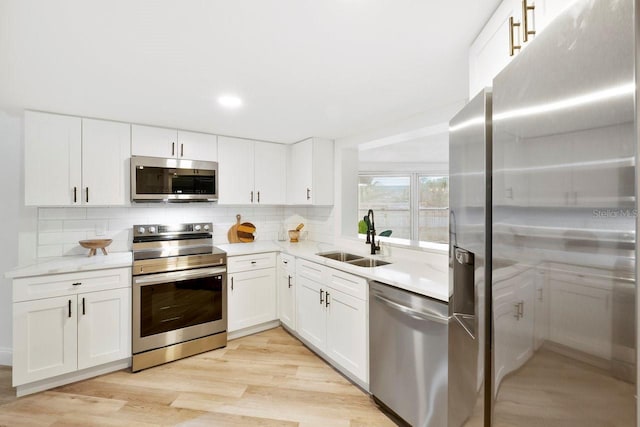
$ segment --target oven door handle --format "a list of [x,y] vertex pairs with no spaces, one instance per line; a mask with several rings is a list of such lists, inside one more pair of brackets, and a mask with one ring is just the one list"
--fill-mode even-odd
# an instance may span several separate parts
[[180,271],[147,275],[145,276],[141,276],[133,277],[133,284],[140,285],[146,285],[159,284],[174,281],[181,281],[216,275],[226,273],[226,267],[214,267],[212,268],[205,268],[187,271]]

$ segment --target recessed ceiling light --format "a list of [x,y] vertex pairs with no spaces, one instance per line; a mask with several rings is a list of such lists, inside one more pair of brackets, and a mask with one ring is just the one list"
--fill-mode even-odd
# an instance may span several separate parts
[[233,95],[223,95],[218,98],[218,103],[224,107],[229,108],[236,108],[241,106],[242,104],[242,99],[237,96]]

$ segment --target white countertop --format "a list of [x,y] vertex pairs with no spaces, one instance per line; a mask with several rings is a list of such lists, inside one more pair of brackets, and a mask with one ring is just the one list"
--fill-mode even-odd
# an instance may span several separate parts
[[41,258],[32,264],[17,267],[14,269],[5,273],[5,277],[10,279],[26,277],[77,272],[82,271],[126,267],[132,267],[132,252],[113,252],[106,255],[98,254],[92,257],[82,256],[69,256],[45,258]]
[[[362,251],[348,250],[347,252],[391,262],[391,264],[372,268],[356,266],[316,255],[316,253],[342,249],[330,244],[306,241],[296,243],[273,241],[260,241],[251,243],[241,243],[216,245],[226,252],[228,256],[235,256],[269,252],[282,252],[362,277],[378,281],[442,301],[448,302],[448,268],[425,262],[418,262],[369,254],[364,246]],[[5,278],[15,278],[123,267],[132,267],[132,252],[118,252],[105,255],[98,254],[92,257],[80,256],[69,256],[39,259],[35,263],[13,269],[5,274]]]
[[317,255],[317,253],[343,249],[330,244],[307,241],[296,242],[261,242],[218,245],[218,247],[226,251],[228,256],[233,256],[257,253],[280,251],[320,264],[372,280],[374,280],[448,303],[448,268],[426,262],[418,262],[377,255],[370,255],[364,246],[362,251],[349,250],[345,252],[354,253],[369,258],[379,259],[392,263],[387,265],[372,268],[356,266]]

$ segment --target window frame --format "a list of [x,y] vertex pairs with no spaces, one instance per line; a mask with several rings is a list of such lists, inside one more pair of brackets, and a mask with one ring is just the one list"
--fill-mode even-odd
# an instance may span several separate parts
[[[441,245],[444,243],[431,241],[423,241],[419,240],[420,230],[420,225],[419,221],[420,215],[420,193],[419,189],[421,177],[444,177],[449,178],[448,174],[434,171],[430,172],[376,172],[369,171],[358,173],[358,184],[360,181],[360,177],[409,177],[410,194],[409,199],[409,208],[410,238],[408,240],[422,244],[429,244]],[[358,216],[361,209],[359,193],[358,191],[358,199],[357,208]],[[449,209],[448,205],[445,209]]]

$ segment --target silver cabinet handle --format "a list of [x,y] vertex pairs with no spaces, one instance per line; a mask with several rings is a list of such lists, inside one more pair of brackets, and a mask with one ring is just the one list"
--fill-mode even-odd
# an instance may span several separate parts
[[70,318],[72,317],[71,306],[71,300],[68,300],[68,317]]
[[260,203],[260,191],[258,191],[257,194],[257,202]]
[[387,299],[379,295],[374,295],[375,299],[376,299],[393,309],[397,310],[409,315],[414,318],[422,320],[428,320],[433,321],[444,324],[448,324],[448,318],[439,315],[435,313],[428,313],[414,310],[410,308],[395,302]]
[[254,197],[254,193],[252,190],[250,193],[250,202],[253,203]]
[[86,203],[89,203],[89,187],[86,187]]
[[77,187],[74,186],[73,189],[73,202],[76,203],[77,203]]
[[171,153],[172,156],[175,156],[175,142],[172,142],[172,146]]
[[320,290],[320,304],[322,305],[324,302],[324,292],[321,288]]
[[86,314],[85,305],[85,299],[83,296],[82,301],[82,314],[84,315]]
[[184,145],[185,144],[181,143],[181,152],[180,157],[184,157]]
[[288,287],[290,288],[292,287],[292,283],[291,282],[292,276],[290,275],[288,275]]
[[325,307],[328,307],[330,303],[329,300],[330,293],[328,292],[326,292],[325,299]]
[[82,282],[76,282],[71,284],[73,285],[71,286],[77,286],[82,285]]
[[311,192],[310,188],[307,188],[306,192],[307,190],[307,200],[310,200],[310,190]]
[[234,286],[234,277],[231,277],[231,289],[233,292]]

